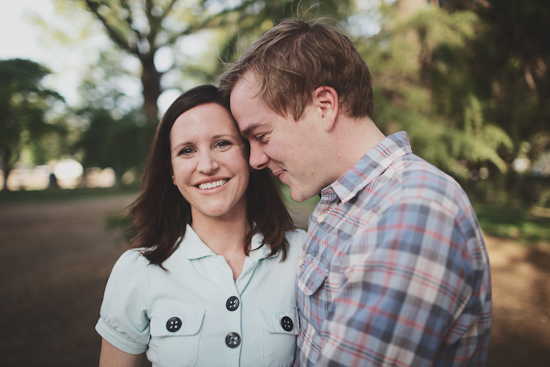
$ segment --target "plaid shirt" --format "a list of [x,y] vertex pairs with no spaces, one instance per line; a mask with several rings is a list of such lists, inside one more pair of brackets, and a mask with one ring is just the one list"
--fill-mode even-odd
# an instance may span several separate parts
[[484,366],[487,356],[492,312],[490,270],[486,248],[476,216],[465,193],[455,181],[443,172],[413,154],[405,132],[399,132],[388,137],[374,148],[334,183],[323,190],[321,199],[309,221],[308,238],[298,264],[297,296],[301,322],[295,366],[472,366]]

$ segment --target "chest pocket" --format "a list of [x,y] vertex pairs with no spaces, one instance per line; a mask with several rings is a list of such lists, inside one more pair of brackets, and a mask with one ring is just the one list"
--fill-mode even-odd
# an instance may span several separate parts
[[291,366],[294,358],[296,339],[299,329],[299,320],[296,306],[264,306],[259,309],[261,319],[263,326],[263,358],[264,366],[277,367],[286,367]]
[[158,366],[194,366],[197,359],[201,328],[206,310],[200,309],[160,309],[154,311],[151,316],[150,327],[151,339],[149,345],[148,355],[152,361],[158,361]]
[[329,300],[327,290],[323,287],[328,275],[328,271],[324,264],[323,264],[314,257],[308,254],[307,254],[304,260],[300,274],[298,278],[297,285],[298,288],[306,297],[297,297],[300,303],[299,305],[301,309],[309,309],[313,311],[312,313],[316,315],[315,319],[307,320],[314,325],[316,330],[320,330],[320,321],[325,319]]

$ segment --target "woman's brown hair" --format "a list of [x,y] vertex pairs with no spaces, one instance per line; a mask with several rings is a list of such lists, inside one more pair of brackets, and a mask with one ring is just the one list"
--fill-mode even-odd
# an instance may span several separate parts
[[[202,85],[187,91],[177,98],[165,113],[157,129],[147,161],[142,180],[141,190],[137,198],[128,208],[128,213],[132,219],[131,227],[135,235],[132,240],[132,247],[145,249],[141,252],[151,263],[162,267],[162,263],[171,256],[178,247],[185,234],[186,226],[192,222],[190,204],[186,201],[172,181],[172,171],[170,151],[170,133],[175,120],[183,113],[199,105],[210,103],[216,103],[229,110],[229,106],[217,87],[213,85]],[[272,174],[265,169],[251,172],[247,192],[247,218],[251,228],[246,238],[244,251],[248,256],[252,237],[259,232],[263,235],[262,246],[266,245],[271,248],[270,257],[282,251],[281,261],[285,260],[289,246],[285,236],[286,231],[294,229],[293,222],[283,202],[279,188]],[[248,145],[247,140],[242,140]]]

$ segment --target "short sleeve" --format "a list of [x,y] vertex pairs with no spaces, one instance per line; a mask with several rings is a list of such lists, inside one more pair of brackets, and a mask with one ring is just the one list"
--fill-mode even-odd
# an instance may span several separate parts
[[149,281],[149,265],[146,259],[136,250],[129,250],[122,255],[113,268],[107,284],[98,322],[95,330],[108,342],[122,351],[131,354],[140,354],[146,351],[150,339],[149,324],[149,319],[147,315],[147,292]]

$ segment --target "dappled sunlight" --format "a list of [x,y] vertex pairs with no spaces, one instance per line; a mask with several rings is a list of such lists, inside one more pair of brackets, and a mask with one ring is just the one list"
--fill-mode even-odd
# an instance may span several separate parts
[[97,168],[92,168],[86,175],[85,182],[85,186],[89,188],[105,188],[114,186],[116,182],[115,174],[112,168],[107,168],[103,169]]
[[83,168],[81,164],[74,160],[70,159],[66,159],[55,164],[53,170],[60,188],[69,188],[71,189],[77,187],[80,181],[80,178],[83,172]]
[[[50,168],[47,166],[38,166],[31,168],[15,168],[10,174],[7,181],[7,187],[10,191],[25,190],[42,190],[49,187]],[[3,189],[4,181],[3,172],[0,172],[0,189]]]
[[[96,167],[87,169],[83,177],[84,171],[82,165],[76,161],[71,159],[66,159],[59,162],[53,162],[49,165],[45,165],[32,167],[25,167],[21,165],[12,170],[8,178],[7,183],[8,190],[13,191],[30,191],[61,188],[61,189],[90,188],[106,188],[113,187],[116,183],[115,171],[111,168],[100,169]],[[135,174],[129,170],[123,177],[123,183],[133,183],[135,180]],[[0,170],[0,191],[3,187],[3,174]]]

